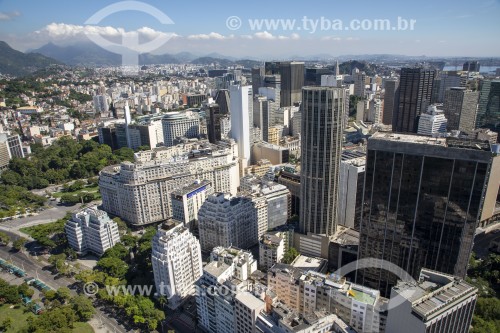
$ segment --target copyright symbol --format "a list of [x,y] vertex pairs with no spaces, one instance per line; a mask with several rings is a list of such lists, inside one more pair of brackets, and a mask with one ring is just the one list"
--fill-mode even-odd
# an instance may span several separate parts
[[230,30],[237,30],[241,28],[242,24],[242,20],[237,16],[231,16],[227,18],[226,23],[226,27]]
[[89,283],[85,283],[85,284],[83,287],[84,294],[87,296],[92,296],[96,295],[99,290],[99,289],[98,285],[94,282],[87,282]]

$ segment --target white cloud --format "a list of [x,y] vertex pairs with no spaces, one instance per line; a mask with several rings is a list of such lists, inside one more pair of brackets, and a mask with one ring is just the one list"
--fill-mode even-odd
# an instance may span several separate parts
[[321,38],[321,40],[326,41],[340,41],[341,39],[340,37],[332,36],[325,36]]
[[0,21],[8,21],[13,19],[16,17],[20,16],[22,14],[18,11],[13,11],[15,12],[0,12]]
[[292,33],[290,37],[292,40],[296,40],[300,39],[300,35],[296,33]]
[[139,38],[143,38],[147,40],[152,40],[161,37],[177,38],[181,36],[176,34],[161,32],[148,27],[143,27],[133,31],[126,31],[122,28],[117,28],[109,26],[76,25],[61,23],[52,23],[37,31],[32,34],[36,39],[48,41],[67,41],[65,40],[78,41],[87,40],[87,35],[99,35],[105,38],[115,38],[134,34],[138,34]]
[[262,32],[258,32],[253,35],[258,39],[271,40],[272,40],[276,39],[276,37],[270,33],[266,31]]
[[187,37],[188,39],[197,40],[211,40],[209,39],[221,40],[233,37],[231,36],[227,36],[227,37],[218,33],[212,32],[208,34],[202,34],[190,35]]

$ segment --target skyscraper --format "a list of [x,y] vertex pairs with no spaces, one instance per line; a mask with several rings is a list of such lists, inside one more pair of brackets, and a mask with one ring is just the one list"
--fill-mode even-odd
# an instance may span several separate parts
[[418,118],[423,111],[425,111],[431,102],[435,72],[434,70],[421,68],[402,68],[401,72],[399,88],[398,105],[397,113],[394,113],[395,121],[393,124],[393,131],[404,133],[416,133],[418,126]]
[[383,108],[383,118],[382,122],[386,125],[393,125],[393,119],[394,115],[397,111],[398,104],[397,97],[399,97],[399,83],[398,79],[391,79],[385,81],[384,107]]
[[500,133],[500,80],[486,80],[482,82],[480,93],[479,104],[476,126],[478,128],[487,128],[495,132]]
[[436,103],[444,103],[445,94],[447,90],[453,87],[465,87],[467,80],[467,76],[460,73],[456,71],[447,71],[440,73],[439,86]]
[[301,101],[301,90],[304,85],[304,78],[305,66],[304,62],[265,62],[265,75],[275,75],[279,74],[281,77],[281,107],[291,106]]
[[265,71],[263,67],[254,67],[251,72],[252,76],[252,89],[254,93],[258,93],[259,88],[263,86],[263,81],[265,73]]
[[235,140],[238,145],[238,152],[240,160],[242,164],[242,171],[247,166],[250,161],[251,155],[251,130],[253,127],[253,94],[251,86],[230,86],[230,99],[231,121],[231,137]]
[[210,104],[206,113],[207,125],[207,129],[208,139],[210,143],[216,143],[220,141],[225,137],[224,128],[224,124],[229,122],[229,114],[222,113],[222,108],[217,104]]
[[448,130],[458,130],[470,134],[474,132],[476,125],[477,109],[479,96],[479,92],[467,90],[466,88],[458,87],[453,87],[445,92],[444,103],[443,108],[445,115],[448,120]]
[[152,256],[151,260],[156,288],[158,295],[168,296],[168,307],[175,310],[183,301],[187,295],[194,294],[195,288],[195,284],[202,275],[202,261],[200,244],[196,237],[186,228],[180,223],[174,220],[168,220],[159,227],[157,232],[152,241]]
[[228,115],[230,112],[230,108],[229,110],[230,104],[230,100],[229,91],[227,90],[222,89],[217,92],[215,99],[215,103],[219,105],[221,114]]
[[300,228],[303,233],[311,232],[317,234],[333,235],[336,229],[337,217],[337,205],[339,193],[339,173],[342,150],[343,128],[345,109],[346,92],[344,88],[322,87],[303,87],[301,143],[301,189]]
[[[398,266],[417,279],[422,268],[426,268],[461,277],[465,276],[477,224],[481,216],[487,181],[492,168],[493,158],[489,143],[451,138],[431,138],[413,135],[385,133],[377,133],[369,139],[365,181],[365,189],[361,219],[360,235],[359,258],[375,258],[388,261]],[[357,274],[358,282],[380,290],[386,296],[397,281],[396,276],[382,269],[371,268],[362,270]]]
[[480,71],[480,65],[478,61],[468,61],[463,64],[463,71],[467,71],[478,72]]

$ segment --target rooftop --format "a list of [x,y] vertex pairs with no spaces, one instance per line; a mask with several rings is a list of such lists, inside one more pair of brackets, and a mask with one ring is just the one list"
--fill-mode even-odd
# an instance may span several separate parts
[[490,145],[489,143],[477,140],[460,139],[451,137],[447,138],[434,138],[426,136],[410,134],[376,132],[368,141],[380,141],[399,142],[434,146],[459,148],[480,151],[491,151]]
[[239,301],[243,304],[248,308],[254,310],[258,310],[264,307],[264,302],[258,298],[247,292],[239,292],[238,294],[237,292],[235,299]]
[[415,314],[427,320],[432,318],[439,314],[448,306],[455,302],[463,300],[477,293],[477,289],[460,279],[446,274],[425,269],[423,269],[420,278],[419,282],[400,282],[392,289],[412,303],[412,308]]
[[325,259],[309,257],[302,255],[298,255],[292,263],[291,266],[295,268],[297,268],[304,271],[321,271],[327,262]]

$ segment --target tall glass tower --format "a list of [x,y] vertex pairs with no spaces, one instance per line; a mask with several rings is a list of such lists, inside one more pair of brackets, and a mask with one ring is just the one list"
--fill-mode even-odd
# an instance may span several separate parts
[[343,126],[347,96],[345,89],[329,87],[304,87],[302,91],[302,109],[301,148],[301,180],[300,225],[301,232],[318,234],[331,235],[335,233],[337,221],[337,207],[339,192],[340,172],[340,164],[342,152]]

